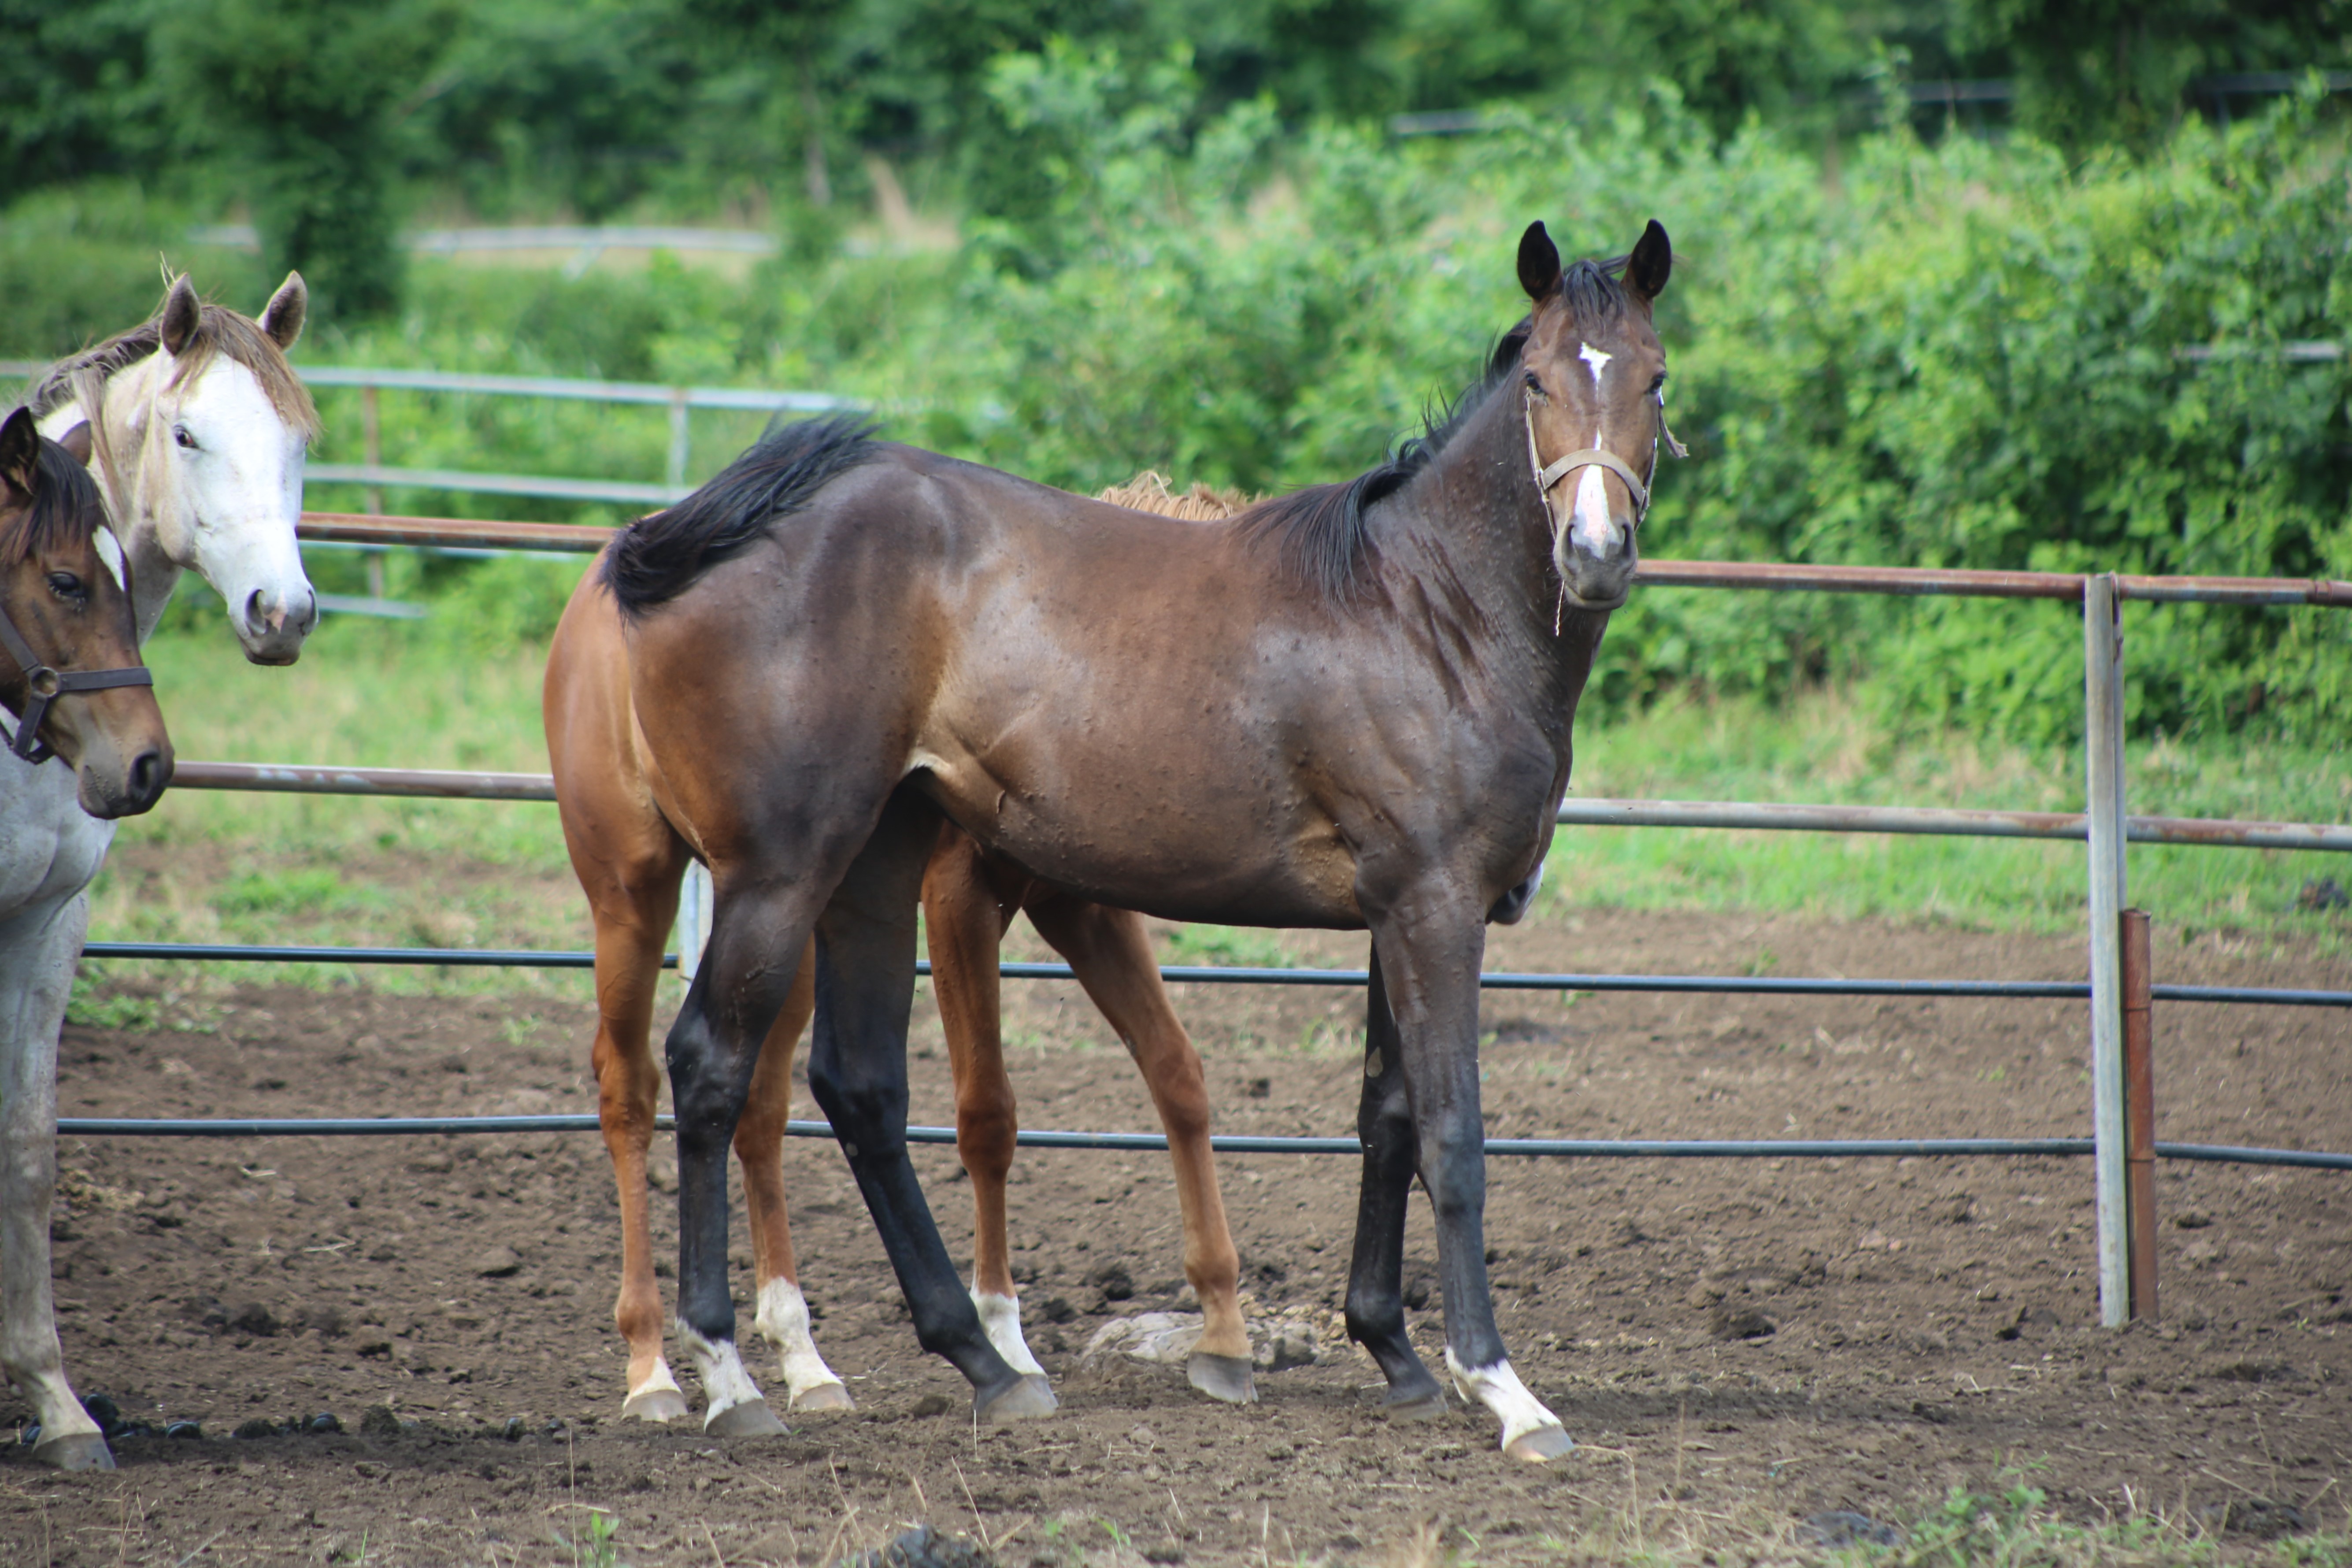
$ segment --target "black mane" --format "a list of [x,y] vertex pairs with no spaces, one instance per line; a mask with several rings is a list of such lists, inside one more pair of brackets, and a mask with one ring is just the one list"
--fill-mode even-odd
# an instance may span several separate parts
[[16,565],[40,551],[85,543],[104,521],[103,506],[96,484],[84,466],[57,442],[43,437],[38,442],[37,478],[30,504],[0,530],[0,565]]
[[709,569],[765,534],[774,521],[803,508],[831,480],[873,458],[878,448],[871,421],[863,415],[836,415],[821,419],[772,427],[727,468],[688,498],[623,529],[606,554],[602,576],[624,615],[634,618],[677,596]]
[[[1254,506],[1237,516],[1234,523],[1249,539],[1272,542],[1297,577],[1333,603],[1345,602],[1371,548],[1365,513],[1370,505],[1404,486],[1440,454],[1480,405],[1511,375],[1525,347],[1533,318],[1521,320],[1496,342],[1480,379],[1424,417],[1423,433],[1406,440],[1388,460],[1349,480],[1307,487]],[[1595,267],[1591,262],[1580,262],[1570,276]]]

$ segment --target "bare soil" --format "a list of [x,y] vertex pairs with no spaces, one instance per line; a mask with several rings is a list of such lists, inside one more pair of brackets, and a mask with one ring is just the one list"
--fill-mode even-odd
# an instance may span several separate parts
[[[1505,1461],[1483,1411],[1407,1426],[1382,1417],[1370,1363],[1332,1342],[1318,1363],[1260,1376],[1255,1407],[1213,1405],[1168,1368],[1078,1355],[1108,1317],[1183,1308],[1173,1190],[1156,1157],[1025,1150],[1011,1199],[1032,1334],[1065,1402],[1053,1420],[976,1433],[959,1377],[919,1351],[867,1219],[831,1145],[797,1140],[787,1153],[793,1220],[820,1344],[860,1408],[740,1446],[617,1421],[625,1359],[608,1317],[618,1245],[610,1176],[593,1134],[404,1140],[67,1140],[56,1230],[60,1324],[77,1386],[140,1421],[201,1421],[204,1438],[125,1437],[114,1475],[59,1477],[11,1447],[0,1460],[0,1563],[520,1563],[599,1562],[586,1521],[606,1518],[620,1562],[676,1564],[828,1562],[918,1521],[991,1539],[1003,1563],[1376,1561],[1428,1529],[1484,1562],[1636,1555],[1796,1558],[1791,1522],[1828,1509],[1899,1519],[1955,1485],[1991,1491],[2024,1477],[2075,1519],[2152,1512],[2191,1522],[2259,1497],[2343,1531],[2352,1447],[2352,1192],[2340,1173],[2171,1163],[2159,1167],[2164,1321],[2116,1333],[2097,1329],[2089,1167],[2084,1160],[1492,1161],[1488,1230],[1501,1319],[1522,1373],[1583,1445],[1543,1469]],[[1488,994],[1485,1096],[1493,1134],[1631,1137],[2079,1134],[2088,1124],[2082,1005]],[[69,1029],[61,1068],[65,1114],[199,1116],[593,1110],[585,1007],[558,1001],[247,988],[159,1011],[213,1032]],[[2082,973],[2080,942],[1945,929],[1587,910],[1493,934],[1492,968],[2063,977]],[[2324,1010],[2158,1005],[2160,1138],[2352,1150],[2352,1017]],[[1177,999],[1207,1056],[1223,1131],[1339,1134],[1353,1128],[1360,994],[1190,986]],[[1329,1326],[1343,1287],[1358,1171],[1347,1158],[1226,1157],[1221,1169],[1257,1312]],[[1007,985],[1015,1079],[1030,1126],[1152,1128],[1142,1086],[1074,986]],[[2159,981],[2344,986],[2342,962],[2162,934]],[[951,1248],[969,1257],[968,1190],[950,1150],[917,1154]],[[935,1017],[918,1005],[914,1119],[951,1119]],[[1415,1212],[1407,1268],[1432,1355],[1438,1342],[1426,1212]],[[238,1426],[325,1413],[342,1433],[234,1437]],[[1284,938],[1316,963],[1361,963],[1360,937]],[[408,1426],[363,1436],[362,1412],[382,1405]],[[29,1415],[0,1394],[0,1427]]]

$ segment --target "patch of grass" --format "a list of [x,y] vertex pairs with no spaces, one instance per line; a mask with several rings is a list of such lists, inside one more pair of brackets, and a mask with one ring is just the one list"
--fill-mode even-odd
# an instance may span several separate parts
[[1168,938],[1168,958],[1172,963],[1242,967],[1289,967],[1296,964],[1297,959],[1271,930],[1202,924],[1191,924],[1179,927]]
[[[2079,926],[2087,886],[2084,847],[2077,843],[1747,830],[1562,827],[1549,857],[1544,906],[1777,910],[1832,917],[1941,921],[1976,928],[2061,931]],[[1573,795],[1804,804],[1899,805],[2080,812],[2084,786],[2080,752],[2006,746],[1956,730],[1913,731],[1895,727],[1869,692],[1821,691],[1781,705],[1742,700],[1668,702],[1643,715],[1585,723],[1578,737]],[[2325,823],[2352,822],[2352,766],[2327,750],[2168,740],[2127,749],[2127,807],[2133,814]],[[2297,910],[2294,900],[2307,880],[2347,871],[2341,854],[2142,845],[2128,850],[2129,899],[2165,923],[2307,937],[2334,952],[2352,940],[2352,923],[2335,912]]]

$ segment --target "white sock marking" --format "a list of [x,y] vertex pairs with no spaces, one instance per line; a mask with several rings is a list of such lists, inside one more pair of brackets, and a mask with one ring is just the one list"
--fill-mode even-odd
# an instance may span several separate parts
[[802,1291],[791,1281],[780,1278],[768,1280],[760,1289],[754,1327],[779,1352],[782,1374],[791,1400],[796,1402],[813,1388],[842,1383],[825,1363],[814,1343],[809,1310]]
[[1467,1401],[1482,1404],[1504,1422],[1500,1446],[1505,1447],[1529,1433],[1546,1427],[1560,1427],[1563,1424],[1525,1387],[1507,1359],[1483,1368],[1463,1368],[1448,1347],[1446,1365],[1458,1392]]
[[975,1289],[971,1293],[984,1330],[992,1346],[1017,1373],[1044,1375],[1044,1371],[1026,1344],[1021,1329],[1017,1297],[985,1293]]
[[691,1354],[706,1396],[705,1426],[736,1405],[763,1400],[764,1395],[741,1364],[736,1346],[731,1341],[709,1342],[681,1320],[677,1325],[679,1337]]

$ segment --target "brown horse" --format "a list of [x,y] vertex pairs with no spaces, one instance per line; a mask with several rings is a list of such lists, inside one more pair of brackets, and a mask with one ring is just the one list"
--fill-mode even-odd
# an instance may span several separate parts
[[1052,1394],[998,1354],[955,1274],[907,1157],[905,1055],[921,886],[944,819],[1024,870],[1082,898],[1183,921],[1370,930],[1374,973],[1360,1129],[1367,1157],[1347,1316],[1406,1415],[1442,1408],[1443,1392],[1407,1340],[1399,1288],[1405,1197],[1416,1168],[1434,1207],[1452,1381],[1498,1415],[1507,1453],[1548,1459],[1570,1447],[1561,1423],[1519,1383],[1496,1327],[1483,1251],[1484,1164],[1476,1046],[1484,926],[1539,865],[1570,773],[1571,720],[1609,616],[1628,592],[1663,420],[1664,357],[1650,316],[1672,265],[1666,234],[1653,223],[1623,263],[1562,266],[1540,224],[1522,236],[1517,273],[1534,305],[1452,416],[1387,465],[1203,525],[1149,518],[871,437],[839,419],[776,431],[692,498],[624,531],[602,568],[626,627],[632,703],[661,813],[692,828],[715,885],[714,934],[667,1042],[680,1154],[679,1327],[718,1407],[759,1398],[737,1362],[727,1279],[725,1158],[772,1029],[813,966],[815,1025],[809,1075],[889,1254],[922,1344],[960,1367],[992,1421],[1050,1410]]
[[[1221,1400],[1254,1400],[1249,1343],[1238,1298],[1238,1267],[1209,1147],[1210,1114],[1201,1063],[1165,993],[1139,916],[1076,900],[1032,878],[949,826],[941,831],[922,885],[937,998],[950,1054],[961,1157],[973,1183],[975,1250],[971,1295],[992,1343],[1017,1371],[1043,1373],[1023,1338],[1007,1243],[1005,1192],[1018,1130],[1017,1107],[1002,1054],[997,972],[1001,941],[1013,914],[1023,911],[1072,968],[1140,1068],[1169,1138],[1184,1232],[1184,1269],[1203,1307],[1203,1331],[1187,1369],[1193,1384]],[[693,830],[665,816],[631,704],[622,621],[596,571],[577,587],[552,642],[542,704],[562,823],[594,925],[599,1024],[592,1057],[600,1088],[600,1118],[615,1173],[623,1220],[623,1279],[614,1319],[630,1349],[625,1415],[663,1423],[687,1414],[687,1405],[662,1352],[664,1328],[647,1227],[646,1163],[659,1087],[648,1041],[662,948],[675,916]],[[816,1351],[797,1273],[782,1187],[782,1142],[790,1112],[792,1058],[813,1005],[810,979],[803,979],[771,1027],[733,1143],[743,1175],[754,1253],[756,1326],[776,1349],[793,1410],[847,1410],[850,1395]],[[1178,517],[1223,518],[1239,500],[1200,487],[1173,496],[1155,473],[1104,494],[1118,504]],[[718,1406],[711,1416],[739,1429],[763,1425],[764,1405]]]
[[109,531],[99,489],[84,468],[91,449],[88,425],[72,426],[58,443],[39,437],[33,415],[18,408],[0,425],[0,701],[16,719],[14,732],[0,723],[0,1370],[29,1400],[41,1432],[32,1457],[67,1469],[112,1468],[112,1455],[68,1381],[53,1317],[49,1231],[55,1176],[57,1020],[65,1008],[87,907],[79,896],[105,845],[105,821],[152,808],[172,777],[173,752],[147,672],[141,667],[124,554]]

